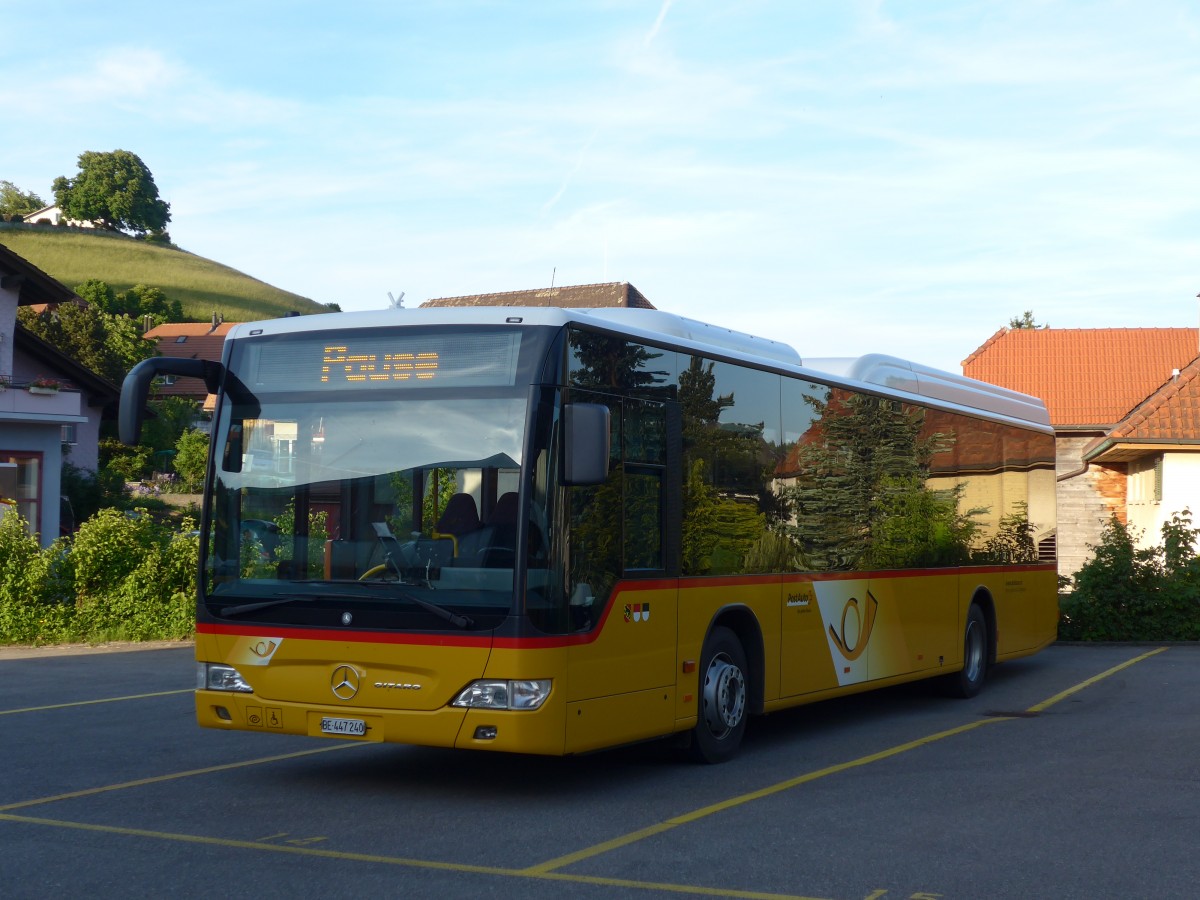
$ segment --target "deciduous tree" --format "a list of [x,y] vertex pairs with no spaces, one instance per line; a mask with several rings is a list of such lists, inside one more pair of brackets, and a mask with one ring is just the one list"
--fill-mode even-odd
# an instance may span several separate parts
[[18,319],[23,326],[91,370],[119,385],[132,365],[157,353],[153,343],[142,338],[139,325],[126,316],[111,315],[96,306],[65,303],[38,313],[28,307],[18,309]]
[[46,206],[45,202],[35,193],[22,191],[10,181],[0,179],[0,217],[19,215],[23,216],[40,209]]
[[150,232],[161,232],[170,220],[170,205],[159,198],[158,190],[150,171],[136,154],[121,149],[110,152],[86,151],[79,156],[79,171],[72,180],[60,175],[53,183],[55,201],[68,219],[93,222],[108,230],[128,232],[141,237]]

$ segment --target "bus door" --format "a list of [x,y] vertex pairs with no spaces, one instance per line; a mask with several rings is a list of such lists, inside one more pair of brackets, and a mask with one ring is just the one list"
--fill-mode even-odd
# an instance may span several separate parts
[[669,422],[678,423],[678,408],[675,404],[575,390],[572,400],[607,404],[611,417],[609,477],[602,485],[567,488],[570,524],[567,578],[573,617],[586,625],[570,648],[567,682],[567,745],[573,751],[666,733],[673,727],[675,716],[677,617],[677,585],[672,560],[676,558],[679,506],[676,480],[666,477],[680,442],[668,439]]

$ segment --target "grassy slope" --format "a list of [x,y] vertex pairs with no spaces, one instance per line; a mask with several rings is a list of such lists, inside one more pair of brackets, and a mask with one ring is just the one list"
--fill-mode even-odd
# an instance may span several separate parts
[[314,301],[274,287],[228,267],[190,253],[116,235],[44,228],[0,227],[0,242],[71,289],[92,277],[105,281],[119,293],[139,283],[161,289],[170,299],[179,299],[187,318],[204,322],[216,311],[228,321],[247,321],[281,316],[292,309],[304,314],[328,311]]

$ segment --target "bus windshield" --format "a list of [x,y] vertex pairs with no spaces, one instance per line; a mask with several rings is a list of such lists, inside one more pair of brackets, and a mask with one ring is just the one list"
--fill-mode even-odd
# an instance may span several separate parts
[[[271,381],[244,364],[234,375],[214,427],[212,492],[204,572],[204,604],[217,617],[294,624],[395,628],[485,627],[496,624],[512,608],[523,445],[529,390],[508,374],[494,387],[477,376],[474,385],[449,391],[415,385],[317,390],[291,379]],[[245,353],[251,363],[264,354]]]

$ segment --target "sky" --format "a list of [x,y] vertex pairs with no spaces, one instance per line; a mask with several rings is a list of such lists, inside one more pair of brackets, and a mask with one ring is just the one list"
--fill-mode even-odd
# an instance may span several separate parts
[[997,330],[1028,310],[1049,327],[1196,327],[1200,321],[1200,7],[1198,0],[945,0],[428,0],[154,3],[137,0],[0,0],[0,106],[6,123],[0,177],[53,202],[52,180],[76,175],[81,152],[125,149],[140,155],[171,208],[174,243],[287,290],[347,310],[386,309],[390,292],[412,307],[429,298],[611,281],[630,281],[659,309],[791,343],[804,358],[886,353],[953,371]]

